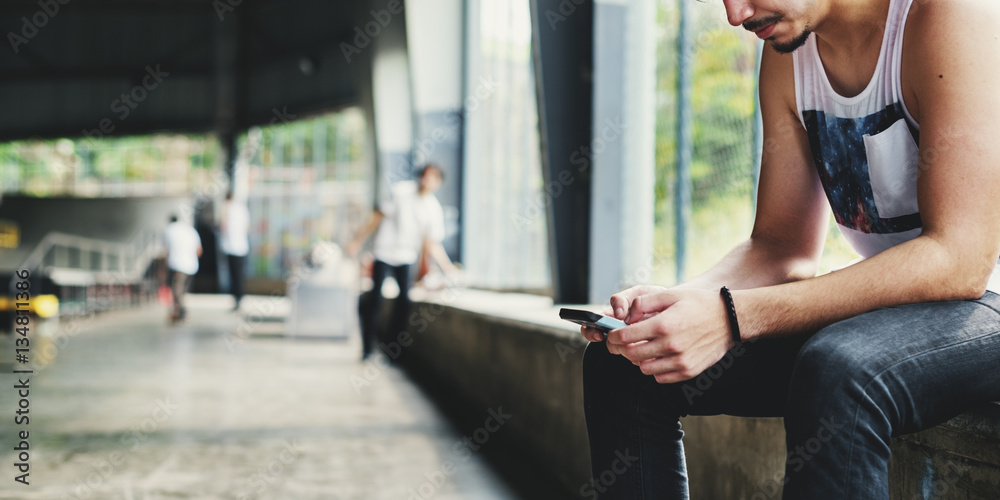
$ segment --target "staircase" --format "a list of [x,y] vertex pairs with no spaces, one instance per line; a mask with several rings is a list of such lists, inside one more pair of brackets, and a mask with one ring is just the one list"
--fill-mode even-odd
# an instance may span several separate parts
[[[158,232],[141,229],[130,241],[123,243],[108,241],[53,231],[45,235],[15,271],[28,270],[31,274],[33,296],[52,295],[59,300],[59,315],[82,315],[135,305],[155,298],[158,280],[159,256],[162,251]],[[10,278],[11,289],[16,278],[13,274]]]

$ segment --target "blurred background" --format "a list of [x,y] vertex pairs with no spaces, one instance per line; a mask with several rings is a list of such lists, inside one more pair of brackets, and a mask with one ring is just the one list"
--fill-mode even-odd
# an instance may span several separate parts
[[[234,187],[247,198],[253,221],[250,284],[280,280],[315,241],[346,242],[363,222],[380,191],[428,161],[441,162],[452,176],[439,196],[447,212],[449,253],[464,263],[471,286],[552,294],[548,208],[554,196],[545,190],[536,72],[532,59],[532,23],[529,1],[459,2],[411,6],[393,22],[368,28],[377,4],[323,2],[247,2],[239,7],[195,1],[93,2],[59,11],[32,37],[15,36],[2,57],[6,117],[0,127],[0,184],[8,208],[22,197],[59,199],[189,197],[204,220],[203,237],[232,175]],[[622,179],[634,196],[652,197],[652,282],[668,285],[703,271],[748,234],[752,223],[755,161],[755,74],[759,48],[753,35],[728,26],[721,3],[693,4],[687,7],[690,55],[685,70],[690,89],[681,100],[678,77],[679,2],[661,1],[647,5],[642,34],[622,41],[617,50],[642,45],[618,76],[626,87],[645,86],[627,97],[629,107],[649,110],[625,135],[645,135],[645,141],[633,141],[643,152],[622,151],[603,168],[616,171],[615,160],[643,161],[620,172],[644,171]],[[4,28],[16,36],[39,8],[35,3],[5,4]],[[686,180],[678,183],[678,115],[688,113]],[[833,230],[824,265],[828,270],[855,258]],[[168,73],[155,88],[134,90],[149,66]],[[219,286],[209,264],[196,289],[210,292]],[[573,17],[557,13],[537,20],[556,29]],[[248,128],[257,130],[260,138],[250,145]]]
[[[0,3],[0,101],[0,281],[14,289],[18,271],[31,271],[31,362],[15,359],[15,301],[4,300],[1,371],[32,367],[31,485],[0,477],[0,498],[585,498],[607,478],[590,478],[578,373],[584,345],[573,325],[557,320],[558,306],[575,303],[596,309],[618,290],[643,282],[669,286],[704,271],[751,232],[761,145],[755,79],[762,46],[751,33],[728,25],[722,2],[573,0],[39,0]],[[365,258],[334,260],[348,278],[316,287],[316,249],[345,248],[396,182],[409,179],[428,162],[441,166],[445,251],[462,269],[460,279],[416,288],[407,331],[386,333],[377,359],[358,363],[357,297],[366,291]],[[172,213],[197,229],[203,248],[184,324],[167,324],[162,235]],[[692,459],[693,489],[712,499],[752,494],[783,465],[780,423],[756,434],[766,443],[751,467],[722,482],[710,452]],[[222,206],[229,190],[250,212],[247,303],[232,315],[227,261],[219,243]],[[823,272],[856,258],[835,229],[829,233]],[[691,421],[691,440],[720,435],[719,429]],[[0,392],[3,412],[14,411],[21,398],[8,388]],[[0,431],[5,449],[21,428],[3,418]]]

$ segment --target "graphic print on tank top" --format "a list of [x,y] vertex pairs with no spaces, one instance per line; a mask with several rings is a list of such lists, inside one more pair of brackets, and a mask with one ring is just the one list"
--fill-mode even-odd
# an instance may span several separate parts
[[[915,203],[916,145],[919,141],[919,133],[906,123],[902,106],[897,102],[876,113],[860,118],[842,118],[815,110],[802,111],[802,116],[816,168],[838,224],[868,234],[900,233],[921,227],[921,220]],[[899,143],[907,139],[896,134],[891,141],[869,140],[897,130],[910,135],[912,147]],[[873,159],[881,164],[869,164]],[[892,151],[878,151],[885,148]]]

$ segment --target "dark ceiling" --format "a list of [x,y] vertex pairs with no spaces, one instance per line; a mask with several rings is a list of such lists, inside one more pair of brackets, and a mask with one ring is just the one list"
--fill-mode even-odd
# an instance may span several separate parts
[[369,71],[365,51],[348,63],[340,42],[350,43],[356,28],[370,21],[370,0],[51,0],[3,1],[0,5],[0,27],[7,42],[0,49],[0,141],[37,137],[41,138],[110,135],[116,136],[160,131],[213,132],[226,136],[251,126],[341,107],[357,102],[360,74]]

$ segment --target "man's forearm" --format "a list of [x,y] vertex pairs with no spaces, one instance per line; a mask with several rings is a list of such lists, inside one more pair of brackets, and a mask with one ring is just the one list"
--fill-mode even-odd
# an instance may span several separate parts
[[362,243],[367,240],[370,235],[374,232],[378,225],[380,221],[376,218],[372,218],[366,225],[361,228],[355,236],[353,241],[357,243]]
[[440,242],[435,242],[433,243],[428,243],[427,247],[432,257],[441,269],[447,272],[454,272],[456,269],[447,254],[443,246]]
[[960,253],[926,237],[918,237],[844,269],[811,279],[760,288],[739,290],[733,293],[742,332],[745,339],[815,331],[830,324],[879,308],[912,303],[979,298],[983,294],[991,269],[971,269],[961,261]]
[[734,290],[752,289],[796,281],[815,276],[817,267],[815,259],[787,255],[781,245],[762,238],[750,238],[736,247],[708,271],[678,286],[678,288],[717,289],[726,286]]
[[375,211],[370,220],[363,226],[359,230],[349,244],[349,247],[355,247],[360,248],[368,238],[379,226],[383,218],[382,212]]

